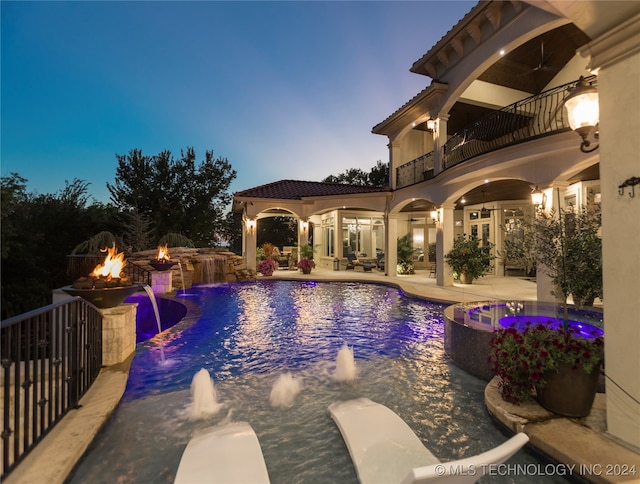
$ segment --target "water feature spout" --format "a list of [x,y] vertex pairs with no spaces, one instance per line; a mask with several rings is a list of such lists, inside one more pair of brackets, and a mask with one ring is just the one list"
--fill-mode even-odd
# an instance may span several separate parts
[[194,375],[191,386],[192,400],[191,415],[191,419],[202,419],[217,414],[222,405],[217,402],[217,394],[215,389],[213,380],[207,370],[203,368]]
[[274,384],[270,396],[270,402],[273,407],[291,407],[296,397],[302,388],[302,382],[298,379],[294,378],[290,372],[280,375]]
[[179,260],[178,264],[181,276],[181,280],[183,295],[187,294],[186,293],[183,270],[181,262]]
[[354,358],[353,349],[348,347],[348,346],[345,342],[342,347],[338,352],[336,359],[336,368],[333,377],[335,381],[351,381],[355,379],[357,374],[357,370]]
[[153,309],[158,329],[158,334],[160,339],[160,343],[161,361],[163,365],[165,364],[164,345],[164,341],[162,336],[162,332],[161,321],[158,307],[156,298],[154,293],[152,289],[149,285],[142,285],[149,298],[151,302]]

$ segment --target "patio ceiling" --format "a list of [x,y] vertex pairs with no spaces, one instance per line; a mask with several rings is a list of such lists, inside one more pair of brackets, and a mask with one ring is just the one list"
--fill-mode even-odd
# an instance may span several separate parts
[[479,76],[479,80],[506,87],[536,94],[541,92],[556,75],[576,54],[576,50],[589,42],[590,38],[573,24],[568,24],[543,34],[522,45],[506,55]]

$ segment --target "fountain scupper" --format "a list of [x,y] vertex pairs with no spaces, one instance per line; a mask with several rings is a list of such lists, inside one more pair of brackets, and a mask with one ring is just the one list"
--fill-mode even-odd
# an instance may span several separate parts
[[106,248],[101,251],[107,253],[103,264],[98,264],[91,274],[79,278],[70,286],[62,287],[64,291],[73,296],[79,296],[98,307],[103,309],[118,306],[128,297],[139,289],[129,278],[123,275],[122,271],[126,264],[123,253],[118,253],[115,244],[110,248]]

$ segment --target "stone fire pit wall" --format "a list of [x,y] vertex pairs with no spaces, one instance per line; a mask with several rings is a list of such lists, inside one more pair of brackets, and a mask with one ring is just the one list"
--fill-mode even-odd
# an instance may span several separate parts
[[[229,251],[221,249],[204,248],[169,247],[168,251],[171,262],[180,262],[171,268],[172,289],[176,291],[190,287],[194,284],[220,282],[231,282],[255,279],[256,273],[247,268],[243,258]],[[151,271],[156,271],[148,263],[157,257],[157,249],[134,253],[126,259],[128,263],[132,263]]]

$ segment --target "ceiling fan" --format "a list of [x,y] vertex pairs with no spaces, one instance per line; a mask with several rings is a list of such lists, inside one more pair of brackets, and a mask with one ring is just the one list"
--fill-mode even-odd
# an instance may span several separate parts
[[560,68],[553,66],[549,65],[548,62],[549,58],[545,59],[544,44],[544,39],[541,39],[540,48],[540,60],[539,65],[530,70],[533,72],[541,71],[546,72],[556,72],[560,70]]

